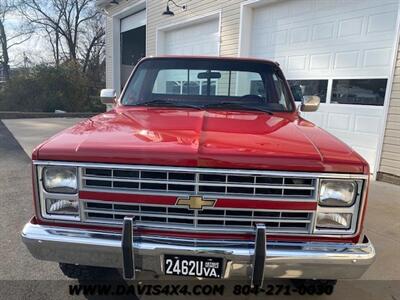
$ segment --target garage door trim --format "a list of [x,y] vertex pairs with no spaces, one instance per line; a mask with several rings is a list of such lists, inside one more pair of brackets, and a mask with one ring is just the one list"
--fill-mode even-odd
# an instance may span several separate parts
[[112,65],[111,74],[112,86],[116,91],[119,96],[121,92],[121,37],[120,38],[121,30],[121,20],[131,15],[146,9],[146,21],[147,19],[147,13],[146,0],[139,0],[138,2],[123,9],[117,13],[113,14],[111,18],[111,32],[112,40],[111,53],[106,53],[107,57],[111,54]]

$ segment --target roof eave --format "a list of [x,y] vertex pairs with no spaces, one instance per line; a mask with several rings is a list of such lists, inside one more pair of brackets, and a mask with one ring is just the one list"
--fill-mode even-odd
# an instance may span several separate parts
[[96,0],[96,7],[101,9],[107,7],[109,5],[110,1],[111,0]]

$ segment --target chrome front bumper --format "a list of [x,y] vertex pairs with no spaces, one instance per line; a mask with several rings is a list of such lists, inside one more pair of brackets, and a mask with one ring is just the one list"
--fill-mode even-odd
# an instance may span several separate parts
[[[353,279],[361,277],[375,259],[375,251],[373,246],[366,237],[363,242],[358,244],[328,243],[313,242],[299,243],[267,242],[266,255],[256,255],[255,249],[261,249],[256,244],[242,241],[222,241],[195,239],[175,239],[159,237],[134,237],[132,244],[134,269],[139,270],[151,271],[159,275],[163,274],[162,258],[164,254],[193,255],[212,257],[221,257],[225,258],[224,278],[242,278],[251,282],[254,271],[253,264],[257,257],[264,257],[263,278],[341,279]],[[33,256],[38,259],[58,262],[125,269],[126,251],[123,256],[122,234],[92,231],[77,229],[45,226],[27,223],[22,232],[22,239]]]

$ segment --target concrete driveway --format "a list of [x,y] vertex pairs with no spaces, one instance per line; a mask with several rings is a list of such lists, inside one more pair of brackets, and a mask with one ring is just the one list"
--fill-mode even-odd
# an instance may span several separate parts
[[11,119],[3,120],[3,122],[11,132],[21,146],[29,157],[31,157],[31,154],[35,147],[45,140],[66,128],[70,127],[85,119],[77,118],[42,118],[40,119]]
[[[21,242],[19,235],[24,223],[28,221],[32,214],[31,178],[30,161],[29,157],[33,148],[38,144],[55,133],[81,120],[82,119],[21,119],[0,121],[0,218],[1,222],[0,231],[1,240],[0,247],[0,299],[45,299],[68,299],[68,286],[71,282],[60,272],[56,263],[38,261],[33,259]],[[400,191],[400,187],[380,182],[373,182],[371,186],[365,227],[369,238],[373,241],[377,251],[377,260],[360,281],[340,281],[333,296],[313,296],[319,299],[400,299]],[[123,281],[115,273],[110,279]],[[146,281],[150,279],[145,273],[140,280]],[[229,281],[228,287],[242,283]],[[234,296],[238,298],[254,299],[252,296],[240,297]],[[233,294],[228,294],[224,299],[231,299]],[[79,300],[83,296],[74,296]],[[297,299],[296,295],[289,299]],[[202,285],[208,281],[201,281]],[[204,297],[195,297],[200,300]],[[144,295],[143,299],[149,298]]]

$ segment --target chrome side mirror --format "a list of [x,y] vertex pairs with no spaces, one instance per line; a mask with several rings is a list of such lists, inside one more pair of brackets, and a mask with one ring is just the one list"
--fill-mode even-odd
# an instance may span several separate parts
[[318,110],[320,103],[320,97],[316,96],[303,96],[303,100],[301,104],[300,110],[304,112],[313,112],[317,110]]
[[102,89],[100,94],[101,102],[104,104],[114,104],[116,99],[116,91],[113,89]]

